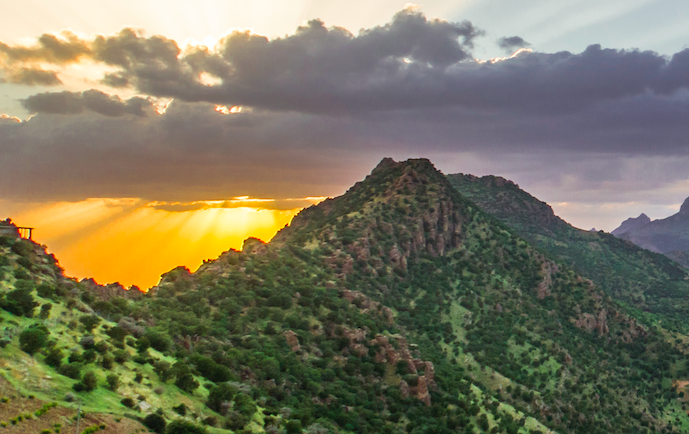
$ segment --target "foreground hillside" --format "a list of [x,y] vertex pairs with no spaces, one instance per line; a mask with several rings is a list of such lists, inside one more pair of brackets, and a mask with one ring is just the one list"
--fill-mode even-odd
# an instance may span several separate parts
[[341,196],[304,210],[269,245],[250,238],[241,252],[229,251],[192,273],[182,267],[171,271],[147,294],[67,279],[40,246],[6,237],[1,239],[2,320],[10,329],[1,352],[6,375],[17,395],[57,403],[67,420],[80,399],[85,412],[135,419],[157,432],[416,433],[492,432],[511,433],[626,433],[685,432],[689,427],[683,388],[689,378],[684,337],[642,322],[591,281],[536,248],[463,196],[425,159],[398,163],[386,158],[367,178]]
[[632,243],[603,232],[590,232],[573,227],[555,215],[549,205],[535,198],[510,181],[495,176],[475,177],[471,175],[456,174],[448,176],[449,181],[463,195],[508,226],[552,258],[569,265],[577,272],[593,281],[605,292],[617,300],[632,308],[637,309],[636,314],[651,321],[663,321],[665,328],[687,331],[687,319],[689,315],[689,273],[686,269],[664,256],[638,247]]

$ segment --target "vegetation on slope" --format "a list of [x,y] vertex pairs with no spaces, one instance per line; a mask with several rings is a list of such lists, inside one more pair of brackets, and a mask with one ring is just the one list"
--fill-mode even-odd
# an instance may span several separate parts
[[639,248],[632,243],[603,232],[593,232],[577,229],[555,215],[549,205],[535,198],[510,181],[494,176],[476,177],[471,175],[456,174],[448,176],[450,183],[464,196],[475,203],[483,210],[500,220],[550,257],[573,268],[576,272],[592,280],[609,295],[635,309],[640,318],[654,321],[663,320],[663,328],[686,331],[686,320],[689,316],[689,275],[687,270],[663,255]]
[[[2,238],[2,319],[11,331],[1,351],[9,381],[47,401],[81,398],[88,412],[105,412],[138,418],[150,429],[169,433],[211,431],[223,432],[350,433],[558,432],[617,433],[684,432],[689,426],[681,386],[689,375],[685,361],[686,344],[669,338],[665,330],[641,323],[596,286],[563,263],[554,261],[461,195],[426,159],[399,163],[386,159],[364,180],[342,196],[305,210],[269,244],[249,239],[241,252],[229,251],[192,273],[182,267],[168,272],[148,295],[67,279],[38,245]],[[41,382],[49,375],[51,387],[44,389]]]

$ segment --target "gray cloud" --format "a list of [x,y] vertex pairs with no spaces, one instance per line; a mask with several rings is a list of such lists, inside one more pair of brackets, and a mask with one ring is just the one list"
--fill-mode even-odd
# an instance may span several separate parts
[[14,84],[31,85],[54,86],[62,84],[62,81],[57,76],[57,72],[53,71],[45,70],[34,68],[23,68],[23,67],[16,70],[11,70],[7,71],[8,79],[7,81]]
[[[156,97],[175,98],[165,114],[157,115],[146,98],[121,99],[98,91],[43,93],[26,98],[22,105],[37,115],[26,122],[0,121],[0,182],[14,198],[78,200],[89,197],[138,197],[161,202],[162,209],[183,210],[208,205],[191,202],[243,196],[281,198],[335,195],[365,175],[381,157],[437,156],[443,170],[502,174],[551,193],[555,185],[564,197],[581,198],[584,191],[594,200],[596,191],[626,200],[642,189],[661,189],[687,178],[689,123],[689,49],[667,58],[650,51],[605,49],[595,44],[580,53],[528,53],[497,63],[474,63],[470,51],[480,32],[472,24],[431,20],[417,12],[406,10],[397,14],[388,24],[354,33],[313,20],[284,38],[272,39],[244,32],[230,33],[214,51],[199,47],[181,50],[176,42],[161,36],[146,37],[130,29],[88,41],[82,55],[116,68],[102,79],[106,83]],[[245,106],[242,114],[222,115],[214,105]],[[201,76],[215,77],[215,84],[202,80]]]
[[526,48],[532,45],[526,41],[522,37],[516,36],[511,37],[502,37],[497,40],[498,46],[503,49],[506,53],[511,54],[516,50],[520,48]]
[[0,58],[4,57],[6,62],[12,64],[28,62],[42,62],[60,65],[77,62],[82,58],[88,56],[91,52],[88,42],[81,40],[75,35],[69,32],[62,32],[61,38],[51,34],[44,34],[39,37],[36,44],[30,47],[22,46],[10,46],[4,43],[0,42]]
[[124,101],[116,96],[111,96],[94,89],[81,92],[73,92],[65,91],[57,93],[44,93],[33,95],[22,101],[22,104],[26,110],[32,113],[61,114],[79,114],[87,110],[106,116],[121,116],[125,114],[140,116],[145,116],[147,110],[151,110],[151,103],[144,98],[134,97]]

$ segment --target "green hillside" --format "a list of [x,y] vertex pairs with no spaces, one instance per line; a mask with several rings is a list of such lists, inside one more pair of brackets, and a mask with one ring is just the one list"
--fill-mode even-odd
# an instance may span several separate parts
[[686,331],[689,317],[689,275],[687,270],[663,255],[640,248],[630,242],[615,237],[608,233],[586,231],[573,227],[555,215],[549,205],[535,198],[510,181],[494,176],[476,177],[471,175],[456,174],[448,176],[450,183],[464,196],[508,226],[550,257],[573,268],[576,272],[592,280],[609,295],[636,310],[638,316],[648,321],[662,321],[665,328]]
[[57,403],[59,408],[75,408],[79,399],[86,412],[135,419],[160,432],[381,433],[677,433],[689,430],[683,387],[689,382],[684,336],[638,320],[630,311],[562,261],[552,259],[460,194],[428,160],[384,161],[366,178],[343,195],[302,211],[269,245],[249,238],[241,252],[230,250],[193,273],[181,267],[168,272],[147,295],[68,279],[39,245],[1,237],[2,323],[11,330],[0,349],[6,380],[22,395]]

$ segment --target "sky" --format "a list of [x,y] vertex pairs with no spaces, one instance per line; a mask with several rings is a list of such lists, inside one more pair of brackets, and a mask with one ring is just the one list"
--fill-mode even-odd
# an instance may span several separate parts
[[49,246],[70,275],[149,288],[160,274],[180,264],[193,269],[252,235],[267,241],[303,207],[341,193],[368,174],[381,158],[429,158],[442,172],[505,176],[553,207],[556,213],[579,228],[611,231],[624,219],[644,212],[654,220],[674,214],[689,193],[689,48],[689,3],[675,0],[612,0],[604,3],[588,0],[432,0],[419,5],[394,1],[265,0],[243,1],[119,1],[116,6],[79,0],[3,2],[0,23],[0,218],[11,217],[19,225],[36,227],[36,240]]

